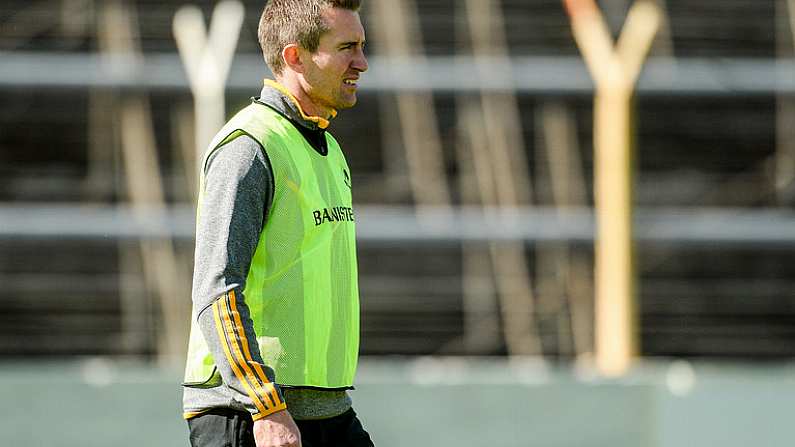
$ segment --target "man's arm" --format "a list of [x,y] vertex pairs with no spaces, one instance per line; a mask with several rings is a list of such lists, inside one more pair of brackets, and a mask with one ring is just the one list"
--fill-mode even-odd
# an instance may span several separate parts
[[287,408],[276,384],[272,369],[263,364],[243,290],[253,256],[256,249],[273,192],[270,168],[257,142],[248,137],[239,137],[217,151],[207,163],[203,195],[198,216],[193,287],[193,304],[201,330],[225,384],[232,393],[232,399],[250,411],[254,420],[258,420]]

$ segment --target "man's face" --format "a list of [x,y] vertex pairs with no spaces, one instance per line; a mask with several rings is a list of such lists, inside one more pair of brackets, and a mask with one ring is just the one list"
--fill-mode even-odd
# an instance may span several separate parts
[[365,39],[364,30],[357,12],[339,8],[329,8],[322,15],[329,30],[321,37],[317,51],[310,54],[305,62],[304,78],[308,84],[307,93],[312,102],[321,108],[338,110],[352,107],[357,102],[356,94],[360,73],[366,71],[368,66],[363,50]]

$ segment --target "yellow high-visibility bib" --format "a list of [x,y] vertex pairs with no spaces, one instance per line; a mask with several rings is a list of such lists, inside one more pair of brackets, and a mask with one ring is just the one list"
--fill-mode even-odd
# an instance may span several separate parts
[[[204,164],[215,150],[223,150],[225,143],[246,134],[261,144],[270,163],[274,180],[274,192],[270,210],[250,267],[243,293],[249,309],[264,363],[275,370],[276,382],[282,385],[327,388],[343,388],[352,386],[357,364],[359,344],[359,307],[354,217],[348,164],[336,140],[326,131],[328,153],[324,156],[314,150],[290,121],[272,109],[255,101],[229,121],[216,138],[218,143],[206,154]],[[194,316],[185,375],[185,385],[212,387],[222,382]],[[197,214],[201,213],[204,176],[202,168],[201,189]]]

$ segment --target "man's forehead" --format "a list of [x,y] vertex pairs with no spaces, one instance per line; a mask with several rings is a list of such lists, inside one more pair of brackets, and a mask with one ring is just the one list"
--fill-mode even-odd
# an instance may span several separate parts
[[339,42],[363,42],[365,39],[364,30],[358,12],[345,9],[332,7],[325,10],[322,14],[325,23],[329,30],[324,37],[330,37]]

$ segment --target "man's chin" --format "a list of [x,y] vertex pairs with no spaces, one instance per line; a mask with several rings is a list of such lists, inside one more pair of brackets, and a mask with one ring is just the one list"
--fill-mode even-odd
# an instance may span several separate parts
[[341,98],[338,102],[337,107],[334,107],[338,110],[347,109],[353,107],[357,102],[357,96],[353,95],[345,98]]

